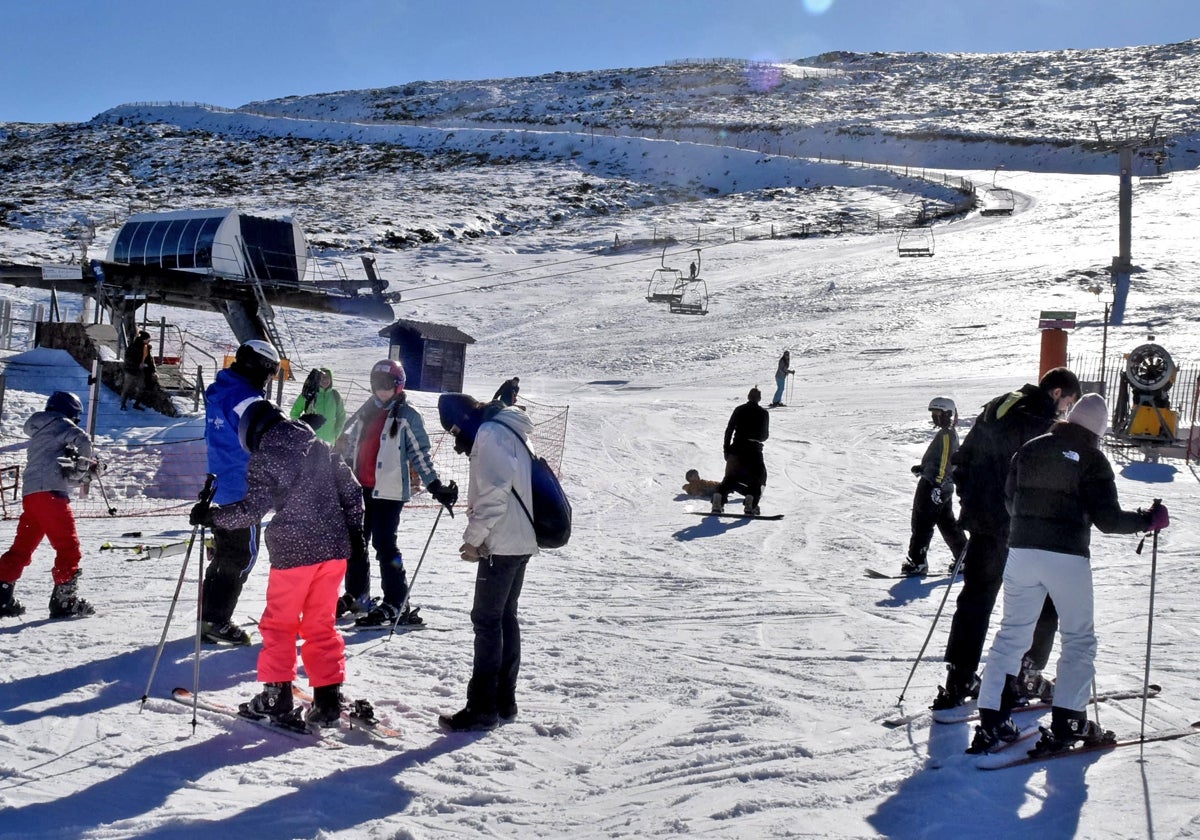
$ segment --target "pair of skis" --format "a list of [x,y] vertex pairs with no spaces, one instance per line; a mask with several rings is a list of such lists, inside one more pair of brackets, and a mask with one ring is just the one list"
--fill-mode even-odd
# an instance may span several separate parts
[[[328,749],[340,749],[343,745],[341,739],[334,736],[335,732],[354,731],[361,732],[373,740],[386,743],[399,741],[402,733],[383,724],[375,717],[373,708],[365,701],[355,701],[346,709],[342,710],[340,725],[337,729],[309,727],[300,714],[279,720],[263,715],[258,715],[230,705],[202,697],[198,698],[185,688],[177,688],[172,691],[172,699],[186,706],[197,708],[213,714],[233,718],[306,743],[315,744]],[[312,696],[298,687],[293,687],[293,695],[303,702],[312,703]]]
[[[949,709],[932,710],[931,715],[934,722],[942,724],[949,724],[978,721],[979,716],[975,701],[973,700]],[[1156,697],[1161,691],[1161,685],[1151,684],[1147,693],[1139,689],[1124,690],[1100,693],[1089,699],[1089,704],[1115,701]],[[898,728],[913,722],[924,715],[928,710],[923,709],[913,713],[891,717],[883,720],[882,725],[888,728]],[[1041,701],[1012,709],[1013,714],[1021,714],[1033,711],[1043,713],[1051,708],[1051,703]]]

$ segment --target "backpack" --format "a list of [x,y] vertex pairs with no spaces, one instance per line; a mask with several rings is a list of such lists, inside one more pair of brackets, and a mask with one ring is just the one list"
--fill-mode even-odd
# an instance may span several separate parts
[[513,494],[533,526],[538,547],[545,549],[556,549],[566,545],[571,535],[572,508],[554,471],[543,457],[534,455],[521,435],[505,423],[498,421],[493,421],[519,438],[529,451],[531,464],[532,510],[514,489]]

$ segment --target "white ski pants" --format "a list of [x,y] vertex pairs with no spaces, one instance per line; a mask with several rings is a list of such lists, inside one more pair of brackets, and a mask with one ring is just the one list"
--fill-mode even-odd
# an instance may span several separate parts
[[1023,655],[1028,650],[1047,593],[1058,611],[1061,642],[1053,706],[1079,711],[1084,711],[1090,698],[1097,646],[1094,627],[1094,606],[1092,574],[1088,557],[1027,548],[1011,548],[1009,552],[1003,578],[1003,619],[992,644],[983,674],[978,707],[998,710],[1007,675],[1018,675]]

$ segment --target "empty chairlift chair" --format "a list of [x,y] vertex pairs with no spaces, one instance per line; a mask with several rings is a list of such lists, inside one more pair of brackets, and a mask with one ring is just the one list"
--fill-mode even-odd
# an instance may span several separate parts
[[926,228],[914,228],[901,231],[897,244],[897,249],[899,257],[932,257],[934,252],[934,238],[932,229]]
[[660,258],[661,267],[654,271],[647,289],[646,300],[650,302],[657,302],[676,303],[682,298],[685,281],[682,271],[666,266],[665,261],[666,246]]

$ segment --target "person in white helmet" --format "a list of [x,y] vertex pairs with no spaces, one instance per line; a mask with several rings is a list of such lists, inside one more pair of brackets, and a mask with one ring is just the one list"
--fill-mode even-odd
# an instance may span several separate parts
[[932,423],[937,430],[920,463],[912,467],[912,472],[919,477],[914,497],[911,516],[911,534],[907,556],[900,573],[911,576],[924,576],[928,572],[927,553],[935,527],[947,544],[955,560],[961,555],[967,543],[967,539],[954,514],[952,501],[954,485],[950,474],[951,458],[960,446],[955,427],[957,416],[955,403],[949,397],[935,397],[928,405]]
[[[241,501],[246,496],[249,455],[238,439],[238,427],[242,412],[252,403],[265,398],[269,382],[279,369],[281,357],[271,344],[262,340],[251,340],[240,346],[230,367],[220,371],[205,393],[207,471],[217,477],[212,504],[226,505]],[[245,581],[256,560],[260,536],[259,527],[255,525],[233,529],[212,527],[213,545],[203,583],[201,636],[207,644],[250,645],[250,635],[231,619]]]

